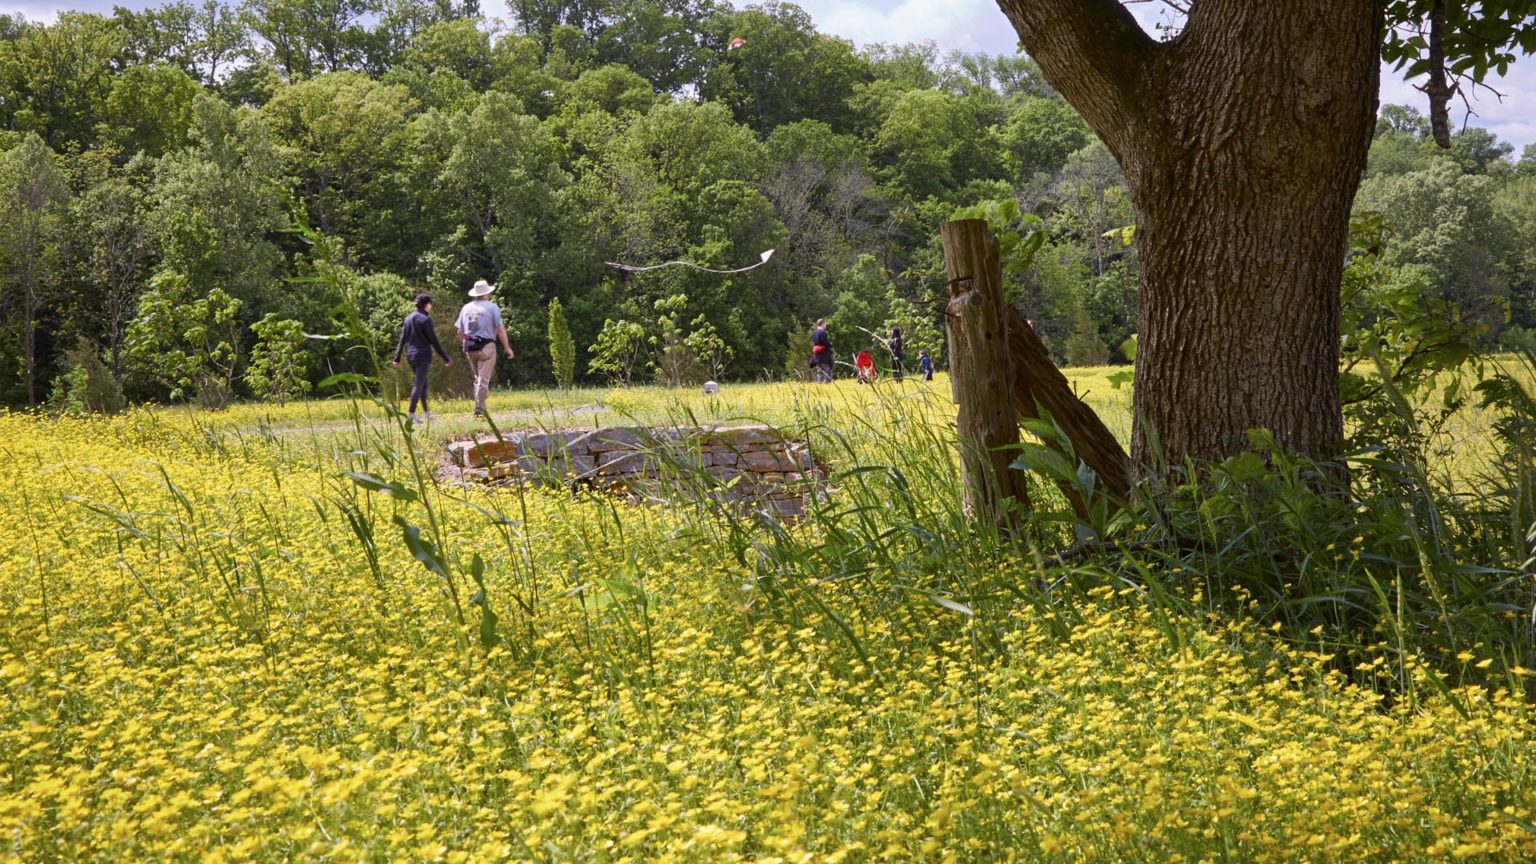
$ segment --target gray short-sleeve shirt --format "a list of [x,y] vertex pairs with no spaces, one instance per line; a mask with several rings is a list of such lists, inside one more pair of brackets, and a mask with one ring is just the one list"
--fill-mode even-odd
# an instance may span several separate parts
[[485,299],[477,299],[464,304],[455,323],[456,328],[464,334],[466,338],[496,341],[496,329],[502,325],[502,317],[497,305]]

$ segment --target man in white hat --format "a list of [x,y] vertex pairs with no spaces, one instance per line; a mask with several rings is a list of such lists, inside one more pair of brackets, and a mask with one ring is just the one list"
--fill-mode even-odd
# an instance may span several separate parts
[[510,346],[499,308],[486,297],[495,290],[495,286],[482,279],[477,281],[469,292],[471,300],[463,306],[456,321],[456,328],[474,380],[475,417],[486,414],[486,401],[494,375],[496,363],[496,343],[499,342],[508,360],[514,359],[514,353]]

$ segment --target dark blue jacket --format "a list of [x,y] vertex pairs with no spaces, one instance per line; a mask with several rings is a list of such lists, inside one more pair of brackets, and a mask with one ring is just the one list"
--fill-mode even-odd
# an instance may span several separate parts
[[402,353],[408,351],[413,358],[429,350],[435,350],[446,363],[450,359],[441,345],[430,317],[419,309],[407,315],[404,321],[394,357],[394,362],[399,362]]

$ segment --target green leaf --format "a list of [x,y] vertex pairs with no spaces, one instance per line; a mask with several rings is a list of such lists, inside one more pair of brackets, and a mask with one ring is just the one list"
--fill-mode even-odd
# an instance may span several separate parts
[[513,520],[502,514],[480,506],[463,498],[454,497],[454,500],[484,515],[492,526],[515,527],[522,523],[518,520]]
[[358,386],[368,384],[372,379],[368,376],[354,372],[344,372],[331,375],[319,382],[318,387],[323,389],[344,384]]
[[393,521],[402,528],[404,541],[412,556],[430,571],[446,579],[450,578],[446,569],[433,543],[421,536],[420,528],[407,522],[397,514]]
[[1093,500],[1097,482],[1097,474],[1088,466],[1086,462],[1080,461],[1077,466],[1076,477],[1076,488],[1081,493],[1084,500]]
[[938,605],[947,609],[960,613],[969,617],[974,617],[974,611],[967,605],[939,595],[933,594],[927,596]]
[[1026,417],[1019,420],[1021,427],[1032,434],[1044,440],[1058,441],[1062,438],[1063,434],[1050,417]]
[[1076,485],[1078,478],[1077,467],[1066,457],[1051,448],[1039,445],[1027,444],[1022,447],[1022,453],[1009,467],[1025,470],[1041,474],[1054,482]]
[[569,597],[579,606],[585,610],[596,612],[601,611],[614,604],[615,600],[612,594],[606,591],[596,591],[594,585],[579,585],[566,592],[565,596]]
[[500,638],[496,631],[499,618],[490,608],[487,604],[482,603],[479,630],[479,637],[483,648],[488,650],[501,642]]
[[481,586],[469,600],[470,605],[479,607],[481,611],[478,632],[482,647],[488,650],[501,642],[496,630],[499,618],[489,606],[486,590],[479,577],[483,570],[483,562],[477,553],[471,566],[471,573]]
[[636,585],[620,577],[599,577],[594,579],[594,582],[603,588],[616,602],[625,602],[637,599],[643,595]]
[[1101,238],[1118,240],[1122,246],[1130,247],[1134,241],[1135,224],[1109,229],[1101,234]]
[[1227,460],[1224,467],[1230,476],[1236,481],[1243,482],[1261,479],[1269,473],[1269,469],[1263,458],[1254,452],[1244,452]]
[[1013,264],[1017,267],[1027,268],[1031,265],[1036,254],[1043,245],[1047,234],[1042,230],[1037,230],[1032,232],[1016,252]]
[[387,481],[377,476],[363,472],[344,472],[344,476],[349,477],[357,485],[370,491],[387,493],[394,499],[408,502],[417,500],[418,496],[416,492],[398,483]]

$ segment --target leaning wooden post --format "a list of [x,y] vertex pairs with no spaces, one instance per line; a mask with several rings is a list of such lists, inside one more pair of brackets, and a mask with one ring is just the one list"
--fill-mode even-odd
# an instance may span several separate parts
[[953,398],[958,406],[957,424],[966,507],[976,518],[988,518],[1004,528],[1017,527],[1008,509],[1009,498],[1028,506],[1025,472],[1008,467],[1017,456],[1018,426],[1012,399],[1013,379],[1007,348],[1007,322],[998,244],[983,220],[958,220],[941,225],[941,238],[950,296],[946,317]]
[[[1008,338],[1007,350],[1013,371],[1013,404],[1018,418],[1040,418],[1042,409],[1048,412],[1071,446],[1072,456],[1092,469],[1099,480],[1100,487],[1114,499],[1126,499],[1130,489],[1130,460],[1123,447],[1093,410],[1078,396],[1064,375],[1051,360],[1047,349],[1024,316],[1010,307],[1006,316]],[[1080,518],[1087,518],[1088,508],[1077,487],[1063,483],[1061,489]],[[1046,440],[1047,445],[1065,454],[1065,449],[1057,440]]]

